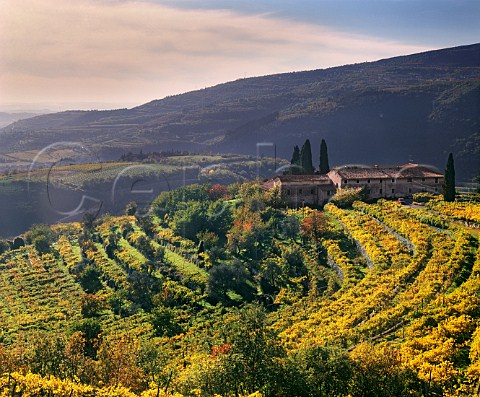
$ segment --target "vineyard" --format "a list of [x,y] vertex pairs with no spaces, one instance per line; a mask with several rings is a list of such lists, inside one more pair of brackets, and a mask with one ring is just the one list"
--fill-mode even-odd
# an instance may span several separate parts
[[275,191],[267,192],[252,183],[228,186],[193,185],[162,194],[153,202],[151,216],[135,216],[134,212],[118,217],[109,216],[29,231],[24,236],[25,244],[0,254],[0,367],[0,395],[117,396],[211,396],[261,396],[317,395],[384,396],[471,396],[480,393],[480,252],[478,248],[480,205],[472,202],[448,203],[435,199],[423,205],[407,206],[384,200],[371,204],[356,201],[349,209],[329,204],[321,211],[307,208],[289,209],[275,206],[278,202]]
[[112,184],[116,178],[121,180],[145,178],[154,180],[160,183],[175,185],[174,180],[185,178],[195,178],[197,182],[210,180],[227,182],[250,179],[274,171],[274,167],[285,164],[284,160],[278,160],[278,164],[271,158],[265,157],[259,158],[255,156],[229,155],[183,155],[166,157],[157,162],[149,163],[122,161],[87,163],[76,163],[72,160],[71,164],[54,163],[51,167],[43,168],[33,168],[29,171],[0,175],[0,184],[6,188],[10,187],[16,183],[26,181],[34,183],[49,183],[57,187],[72,189],[85,189],[89,186],[104,183]]

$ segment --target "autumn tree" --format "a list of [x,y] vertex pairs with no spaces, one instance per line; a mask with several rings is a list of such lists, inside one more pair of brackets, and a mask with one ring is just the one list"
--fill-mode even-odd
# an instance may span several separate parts
[[99,376],[103,384],[115,387],[122,385],[131,389],[132,391],[139,392],[146,388],[145,377],[141,368],[137,363],[140,351],[138,340],[127,334],[119,336],[114,335],[104,339],[101,344],[98,351],[98,364]]
[[226,186],[219,184],[215,184],[211,186],[211,187],[208,191],[209,198],[214,201],[221,199],[228,199],[230,195],[228,188]]
[[241,207],[236,211],[235,218],[232,227],[227,235],[228,242],[227,245],[231,252],[250,258],[258,257],[261,253],[263,245],[269,238],[269,228],[268,224],[264,222],[259,212],[253,212],[248,210],[247,208]]
[[329,227],[328,222],[323,212],[317,210],[313,210],[302,220],[300,227],[301,233],[306,237],[315,241],[317,241],[329,231]]
[[105,306],[104,302],[101,298],[96,295],[92,294],[86,294],[82,296],[80,304],[81,306],[81,310],[82,316],[86,318],[97,317],[100,315],[101,310],[103,310]]

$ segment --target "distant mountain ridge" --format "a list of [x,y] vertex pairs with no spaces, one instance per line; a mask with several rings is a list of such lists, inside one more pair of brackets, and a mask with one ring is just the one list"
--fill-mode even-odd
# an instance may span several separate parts
[[300,144],[308,137],[314,150],[314,161],[318,167],[318,151],[320,139],[327,139],[332,164],[355,163],[382,164],[404,163],[408,161],[428,163],[443,169],[448,153],[454,152],[459,178],[468,179],[479,173],[480,143],[480,43],[369,62],[318,70],[271,75],[237,80],[208,88],[153,101],[135,108],[106,111],[70,111],[40,116],[16,122],[0,130],[0,154],[37,149],[58,141],[79,141],[97,151],[103,159],[113,158],[129,150],[167,150],[171,149],[245,153],[258,152],[257,143],[270,142],[272,147],[263,145],[261,149],[271,155],[275,143],[278,155],[289,158],[294,144]]
[[0,112],[0,128],[7,126],[14,122],[18,120],[30,118],[34,117],[40,114],[41,113],[23,112]]

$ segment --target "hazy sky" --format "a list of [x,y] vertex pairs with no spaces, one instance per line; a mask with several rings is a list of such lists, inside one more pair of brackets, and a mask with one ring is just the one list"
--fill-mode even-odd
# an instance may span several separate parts
[[0,110],[13,110],[13,104],[32,109],[40,105],[51,109],[129,107],[169,95],[196,89],[239,78],[282,72],[322,68],[465,44],[480,42],[480,0],[310,0],[306,1],[268,0],[135,0],[0,0]]

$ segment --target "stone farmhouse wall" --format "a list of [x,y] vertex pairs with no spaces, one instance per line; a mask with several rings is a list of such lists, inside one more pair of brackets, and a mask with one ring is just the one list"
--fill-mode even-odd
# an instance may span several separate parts
[[363,188],[369,199],[408,197],[416,193],[425,192],[436,194],[442,194],[444,178],[442,174],[429,168],[412,164],[402,166],[394,167],[341,167],[333,169],[326,175],[287,175],[279,176],[267,182],[266,187],[279,187],[283,198],[288,205],[298,207],[304,205],[324,205],[337,191],[348,188]]

